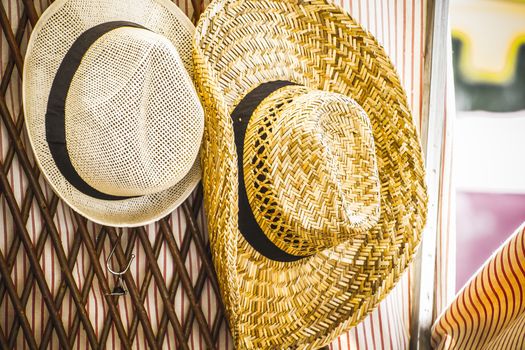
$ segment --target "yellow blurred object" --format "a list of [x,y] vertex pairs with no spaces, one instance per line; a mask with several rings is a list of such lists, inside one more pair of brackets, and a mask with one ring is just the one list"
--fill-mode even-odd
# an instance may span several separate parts
[[525,1],[456,0],[451,3],[451,17],[452,35],[462,43],[462,50],[458,68],[466,79],[472,82],[485,82],[501,84],[512,80],[516,69],[519,49],[525,42]]

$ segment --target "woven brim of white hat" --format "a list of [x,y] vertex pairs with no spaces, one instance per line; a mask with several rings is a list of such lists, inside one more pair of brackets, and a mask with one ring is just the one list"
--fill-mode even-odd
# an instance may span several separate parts
[[[45,177],[56,193],[77,212],[98,223],[115,226],[136,226],[152,222],[168,214],[188,197],[201,178],[198,156],[203,127],[202,108],[192,82],[193,70],[191,51],[194,26],[182,11],[169,0],[57,0],[47,9],[35,27],[28,45],[23,78],[23,97],[27,131],[35,157]],[[72,81],[65,104],[67,147],[73,165],[84,180],[96,189],[123,198],[109,200],[97,198],[80,191],[67,180],[54,161],[46,136],[46,113],[51,88],[63,59],[80,35],[101,24],[115,21],[132,22],[140,28],[118,28],[96,41],[86,54]],[[149,54],[148,62],[142,75],[138,68]],[[156,52],[150,53],[143,49],[144,43],[151,46]],[[144,122],[139,118],[142,113],[152,117]],[[136,85],[120,90],[115,84],[124,86],[131,83]],[[119,51],[116,55],[110,56],[107,49]],[[149,89],[144,93],[134,93],[140,89]],[[117,57],[109,61],[104,56]],[[114,117],[104,119],[98,116]],[[126,171],[132,169],[131,175]]]

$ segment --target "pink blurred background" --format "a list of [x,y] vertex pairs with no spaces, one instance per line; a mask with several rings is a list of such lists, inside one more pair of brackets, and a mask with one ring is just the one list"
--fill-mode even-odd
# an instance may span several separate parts
[[457,191],[457,263],[456,288],[460,289],[493,252],[525,219],[525,194],[511,194],[489,193]]

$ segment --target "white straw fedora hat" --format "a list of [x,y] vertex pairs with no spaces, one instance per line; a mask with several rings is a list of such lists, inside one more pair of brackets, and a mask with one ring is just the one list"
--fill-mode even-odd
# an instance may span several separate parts
[[194,41],[195,80],[205,108],[205,128],[202,147],[203,185],[212,254],[235,344],[239,349],[315,349],[321,347],[362,320],[391,290],[409,264],[419,243],[426,218],[427,198],[424,180],[425,173],[420,143],[404,91],[392,63],[379,43],[350,16],[328,0],[214,0],[199,20]]
[[198,154],[203,132],[203,112],[191,78],[193,74],[191,49],[194,26],[180,9],[169,0],[57,0],[47,9],[35,27],[28,45],[23,76],[23,97],[27,131],[37,161],[45,177],[57,194],[76,211],[98,223],[116,226],[136,226],[148,223],[165,216],[187,198],[200,179],[201,175]]

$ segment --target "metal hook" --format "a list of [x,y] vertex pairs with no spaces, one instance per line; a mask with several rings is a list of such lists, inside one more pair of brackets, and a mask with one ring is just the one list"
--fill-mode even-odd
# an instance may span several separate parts
[[[113,255],[116,248],[116,244],[112,249],[106,263],[106,268],[107,266],[108,271],[114,275],[119,276],[120,276],[126,273],[129,269],[134,258],[135,258],[135,254],[132,254],[128,263],[124,270],[119,272],[112,270],[111,266],[110,268],[110,263],[112,255]],[[119,239],[120,241],[120,236]]]
[[117,245],[120,241],[120,234],[116,243],[113,247],[108,257],[106,262],[106,266],[109,272],[117,277],[116,283],[114,288],[112,292],[106,295],[115,295],[119,296],[128,294],[124,286],[121,276],[126,273],[129,269],[134,258],[135,258],[135,254],[132,254],[128,263],[124,270],[118,272],[113,270],[110,265],[110,262],[115,250]]

